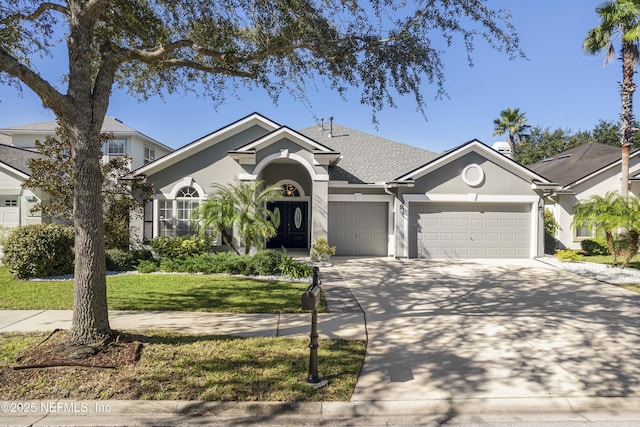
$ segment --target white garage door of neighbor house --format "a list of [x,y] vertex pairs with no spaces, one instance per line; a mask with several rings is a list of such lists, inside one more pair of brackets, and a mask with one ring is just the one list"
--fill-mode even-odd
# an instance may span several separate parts
[[329,244],[336,247],[336,255],[363,256],[388,256],[388,204],[384,202],[329,202],[328,235]]
[[531,209],[530,205],[460,204],[410,203],[410,256],[420,258],[528,258],[530,247],[530,223]]
[[4,200],[0,199],[2,206],[0,206],[0,213],[1,225],[5,228],[15,227],[19,225],[19,221],[20,215],[19,207],[15,206],[4,206],[5,204]]

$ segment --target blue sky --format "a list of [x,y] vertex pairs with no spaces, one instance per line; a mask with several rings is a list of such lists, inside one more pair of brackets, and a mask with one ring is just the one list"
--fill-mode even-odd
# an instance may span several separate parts
[[[475,138],[489,145],[502,138],[493,136],[493,121],[504,108],[519,108],[525,112],[530,125],[577,130],[591,130],[600,119],[618,121],[620,107],[619,88],[621,69],[618,59],[603,68],[603,56],[586,56],[581,49],[581,43],[589,29],[600,24],[594,9],[602,0],[490,0],[492,6],[510,9],[527,59],[509,60],[505,54],[495,51],[479,40],[473,53],[474,67],[468,67],[465,51],[460,40],[444,53],[447,99],[434,100],[435,88],[425,85],[423,89],[427,103],[427,120],[418,112],[411,97],[397,98],[398,109],[386,109],[378,114],[378,129],[372,124],[370,107],[359,105],[359,93],[357,89],[348,90],[346,102],[319,83],[317,91],[309,90],[309,107],[283,94],[277,107],[262,90],[241,93],[241,99],[230,97],[216,110],[209,99],[181,95],[169,96],[163,101],[157,98],[141,103],[121,92],[114,92],[108,114],[118,118],[131,127],[174,148],[180,147],[225,125],[255,111],[296,130],[315,125],[317,119],[333,116],[335,123],[437,152],[443,151]],[[22,98],[11,88],[0,86],[0,128],[51,120],[53,116],[26,87]]]

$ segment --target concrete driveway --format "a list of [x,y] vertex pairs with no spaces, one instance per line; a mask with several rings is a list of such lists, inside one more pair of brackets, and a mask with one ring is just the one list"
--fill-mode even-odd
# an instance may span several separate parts
[[488,399],[573,397],[640,397],[640,295],[614,286],[579,276],[533,260],[484,261],[476,260],[435,261],[379,259],[339,259],[335,266],[364,310],[367,324],[369,344],[364,366],[352,401]]

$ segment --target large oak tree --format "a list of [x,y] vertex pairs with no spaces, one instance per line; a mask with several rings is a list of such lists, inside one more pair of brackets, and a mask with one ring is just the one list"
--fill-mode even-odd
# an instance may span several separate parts
[[[507,12],[489,8],[486,0],[417,0],[412,2],[336,0],[74,0],[65,1],[0,0],[0,83],[25,86],[38,95],[45,107],[53,111],[69,138],[74,168],[74,225],[76,233],[75,298],[70,340],[79,344],[100,341],[111,334],[107,313],[100,161],[100,131],[114,87],[123,88],[144,98],[184,89],[202,92],[220,103],[239,85],[262,87],[275,98],[285,89],[302,94],[311,79],[320,78],[333,89],[343,94],[348,87],[356,87],[360,93],[358,101],[371,106],[374,112],[392,104],[396,95],[413,95],[419,109],[424,111],[424,82],[441,94],[444,74],[441,52],[458,36],[470,52],[479,38],[510,55],[519,55],[518,39],[509,23]],[[67,65],[63,89],[57,89],[54,81],[40,73],[33,64],[38,56],[51,56],[52,48],[61,39],[67,46]],[[54,57],[50,61],[59,62],[64,58]]]

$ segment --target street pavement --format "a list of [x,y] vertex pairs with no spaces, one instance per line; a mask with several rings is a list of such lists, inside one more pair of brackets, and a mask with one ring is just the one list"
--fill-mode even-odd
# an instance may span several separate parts
[[[318,326],[321,337],[369,340],[365,362],[350,402],[272,403],[240,402],[139,402],[117,401],[65,402],[28,402],[28,408],[38,410],[26,415],[0,411],[0,424],[13,425],[183,425],[187,424],[218,425],[552,425],[640,425],[640,295],[532,260],[484,261],[440,261],[357,258],[337,258],[333,267],[322,269],[322,284],[331,313],[320,313]],[[309,336],[310,314],[252,315],[170,312],[110,312],[110,324],[117,329],[165,329],[194,333],[272,336]],[[68,328],[72,317],[70,311],[0,311],[0,332]],[[7,408],[17,402],[2,402],[0,409]]]

